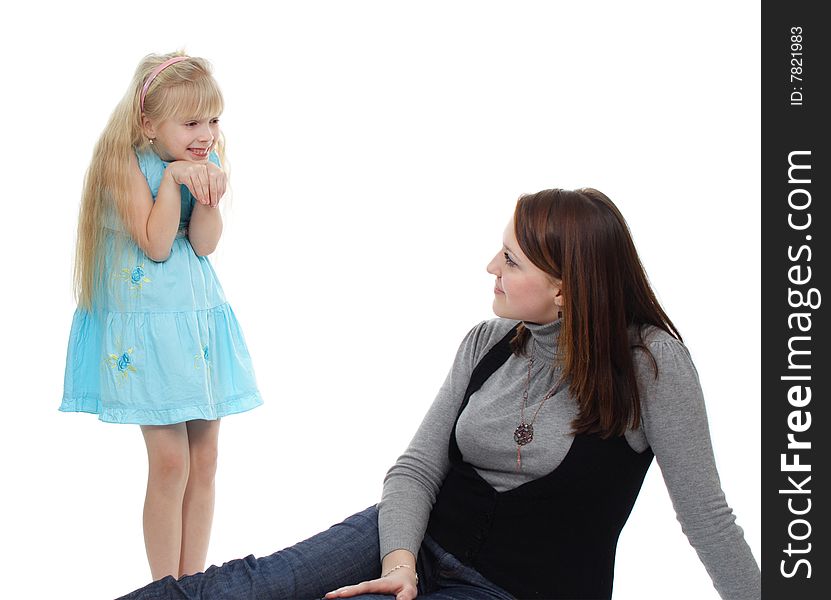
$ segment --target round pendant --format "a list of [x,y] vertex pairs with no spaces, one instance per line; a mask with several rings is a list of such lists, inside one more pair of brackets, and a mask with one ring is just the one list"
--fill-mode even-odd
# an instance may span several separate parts
[[520,423],[514,431],[514,439],[518,446],[522,446],[530,443],[533,439],[534,432],[533,428],[533,424]]

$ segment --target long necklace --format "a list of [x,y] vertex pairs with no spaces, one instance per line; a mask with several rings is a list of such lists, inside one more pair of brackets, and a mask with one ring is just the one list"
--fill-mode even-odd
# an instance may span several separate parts
[[513,435],[515,441],[517,445],[517,470],[521,470],[522,466],[521,453],[522,446],[529,444],[534,438],[534,430],[533,425],[540,411],[547,400],[557,393],[559,386],[555,386],[544,396],[530,421],[526,423],[524,416],[525,410],[527,403],[532,368],[535,361],[534,357],[535,341],[533,339],[531,353],[528,362],[526,382],[521,401],[520,422],[516,428]]

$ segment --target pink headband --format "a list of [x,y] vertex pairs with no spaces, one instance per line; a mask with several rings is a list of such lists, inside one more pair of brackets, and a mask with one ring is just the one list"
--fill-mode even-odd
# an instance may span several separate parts
[[140,101],[140,108],[143,113],[144,110],[144,103],[147,92],[151,84],[161,71],[175,63],[185,60],[190,57],[184,56],[177,56],[167,60],[156,67],[151,73],[144,84],[141,92]]

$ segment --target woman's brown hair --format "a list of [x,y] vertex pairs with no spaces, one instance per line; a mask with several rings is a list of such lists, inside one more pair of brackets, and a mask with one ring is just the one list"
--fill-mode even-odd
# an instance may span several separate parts
[[[521,197],[517,202],[514,218],[515,234],[520,248],[535,266],[561,282],[564,301],[557,359],[562,368],[561,381],[568,382],[570,391],[578,402],[579,414],[572,424],[575,433],[599,433],[605,438],[622,435],[629,427],[636,428],[640,423],[640,400],[633,361],[633,348],[639,348],[649,353],[643,342],[643,327],[651,324],[681,340],[681,336],[657,301],[638,256],[627,225],[617,208],[607,196],[592,188],[573,190],[552,189]],[[531,334],[521,325],[511,344],[515,352],[523,352]],[[634,325],[639,341],[633,346],[630,342],[630,329]],[[649,354],[657,375],[657,367],[653,357]]]

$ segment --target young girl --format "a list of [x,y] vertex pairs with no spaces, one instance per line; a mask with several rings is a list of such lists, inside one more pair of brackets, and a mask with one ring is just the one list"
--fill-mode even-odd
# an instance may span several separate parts
[[95,148],[86,177],[79,220],[75,272],[78,307],[74,315],[68,348],[62,411],[95,413],[104,422],[139,424],[147,446],[149,471],[144,511],[144,538],[153,579],[190,574],[204,569],[212,521],[219,418],[251,409],[262,403],[243,336],[207,256],[215,250],[223,228],[218,206],[228,183],[221,165],[225,149],[218,122],[224,106],[222,96],[206,60],[177,53],[149,56],[140,62],[128,91],[112,115]]
[[521,197],[487,270],[494,278],[493,310],[499,318],[477,324],[463,340],[447,378],[409,446],[385,477],[382,502],[301,543],[266,557],[235,560],[178,581],[166,577],[126,596],[123,600],[243,598],[315,598],[467,600],[534,598],[571,600],[612,598],[616,543],[654,457],[659,465],[682,527],[724,600],[759,600],[760,571],[722,491],[711,447],[703,396],[693,362],[679,334],[652,291],[623,218],[610,199],[596,189],[554,190]]

